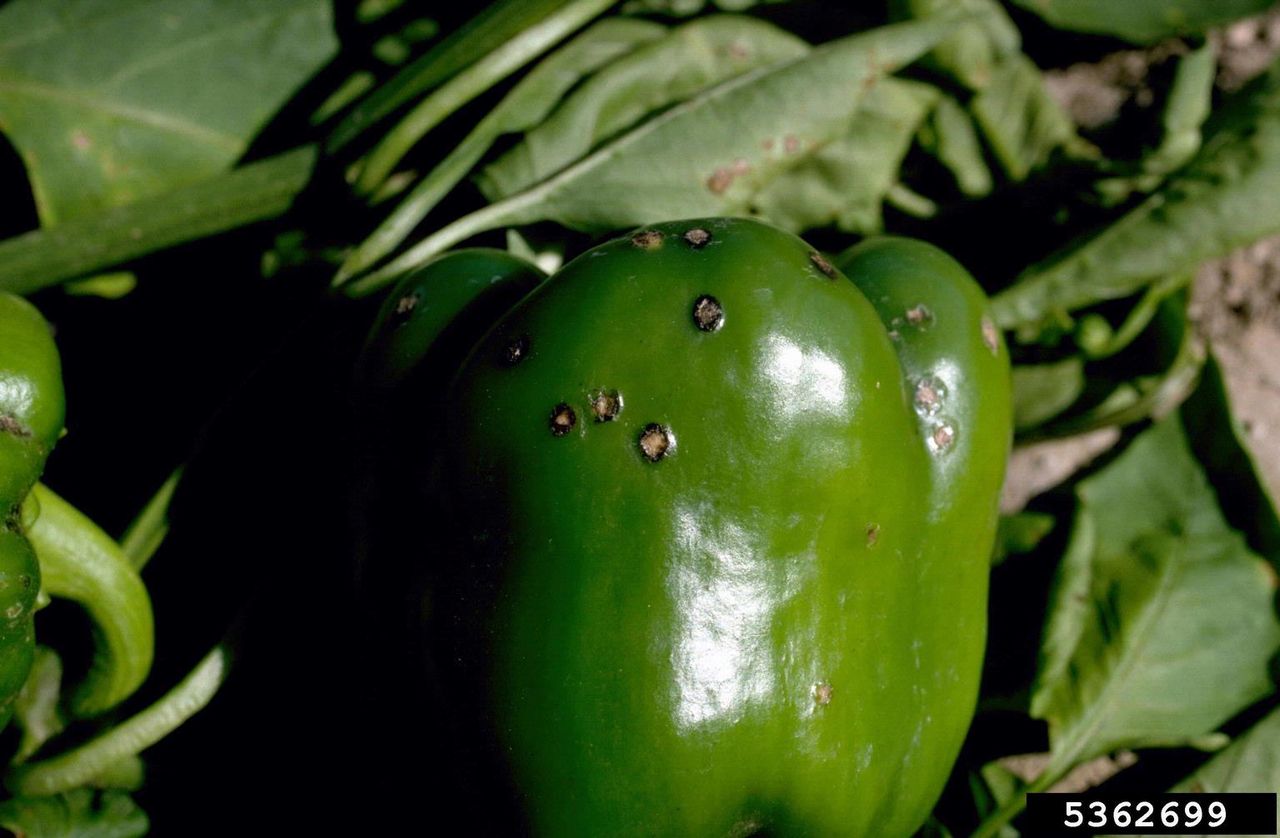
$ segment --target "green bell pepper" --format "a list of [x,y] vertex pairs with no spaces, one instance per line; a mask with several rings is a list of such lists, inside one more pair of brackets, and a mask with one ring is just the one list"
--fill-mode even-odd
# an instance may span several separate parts
[[0,592],[0,727],[8,723],[16,696],[31,669],[35,645],[34,617],[40,592],[81,603],[94,623],[94,654],[90,668],[69,696],[67,709],[73,717],[93,716],[109,709],[137,690],[151,668],[154,644],[152,610],[145,586],[114,540],[59,496],[38,482],[48,456],[64,430],[65,404],[60,358],[47,322],[33,306],[17,296],[0,293],[0,464]]
[[473,349],[436,412],[439,459],[429,474],[436,517],[428,555],[413,557],[431,579],[420,599],[437,667],[456,716],[503,774],[491,787],[514,789],[523,824],[539,835],[908,835],[923,822],[941,791],[974,710],[985,639],[987,572],[1011,430],[1009,358],[980,288],[957,263],[930,245],[901,239],[872,240],[832,262],[794,236],[747,219],[705,219],[653,225],[582,254],[521,301]]
[[26,535],[22,511],[22,503],[39,478],[46,460],[62,432],[65,406],[59,356],[47,323],[35,308],[19,297],[0,293],[0,423],[0,546],[0,663],[0,727],[8,723],[14,701],[32,665],[35,647],[33,621],[41,580],[39,563]]

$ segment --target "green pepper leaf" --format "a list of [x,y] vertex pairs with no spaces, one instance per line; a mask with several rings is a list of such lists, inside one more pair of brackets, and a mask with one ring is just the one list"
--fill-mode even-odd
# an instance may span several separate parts
[[1166,277],[1188,273],[1204,262],[1280,230],[1280,69],[1280,65],[1240,93],[1210,120],[1206,142],[1197,157],[1134,210],[1082,242],[1074,244],[1025,271],[1015,284],[993,297],[994,314],[1001,326],[1033,332],[1060,311],[1070,311],[1106,300],[1126,297]]
[[1246,792],[1280,789],[1280,709],[1272,711],[1194,773],[1174,788],[1175,792],[1213,793]]
[[336,50],[329,3],[319,0],[283,0],[268,4],[239,0],[211,4],[184,0],[122,0],[108,4],[53,0],[14,0],[0,8],[0,125],[16,146],[28,170],[42,223],[46,226],[158,194],[224,171],[244,153],[252,137],[282,104]]
[[1015,180],[1024,180],[1031,171],[1044,165],[1055,149],[1070,144],[1075,137],[1074,127],[1066,113],[1049,94],[1039,68],[1027,57],[1019,53],[1007,58],[992,68],[990,81],[970,101],[970,110],[1007,174]]
[[1151,43],[1166,38],[1201,33],[1211,27],[1263,11],[1273,0],[1122,0],[1013,0],[1017,4],[1040,16],[1055,27],[1077,31],[1111,35],[1137,43]]
[[0,804],[0,825],[25,838],[135,838],[147,834],[150,824],[147,815],[128,794],[117,791],[96,791],[89,789],[79,789],[55,796],[11,799]]
[[1267,661],[1280,645],[1280,628],[1273,609],[1274,575],[1223,518],[1215,492],[1194,457],[1178,415],[1172,415],[1141,434],[1116,461],[1078,485],[1075,528],[1060,570],[1043,642],[1041,667],[1031,702],[1031,715],[1049,721],[1052,758],[1047,774],[1060,776],[1077,763],[1119,748],[1194,744],[1233,714],[1274,689],[1267,674]]
[[638,46],[661,37],[667,30],[659,24],[623,18],[608,18],[593,26],[543,61],[530,71],[412,191],[374,231],[346,259],[338,274],[339,280],[367,269],[403,242],[434,207],[477,163],[500,136],[530,129],[542,121],[565,93],[579,81],[602,66],[621,61],[623,56]]
[[362,135],[369,127],[443,82],[460,71],[551,15],[564,5],[564,0],[502,0],[486,6],[483,10],[389,80],[376,88],[348,114],[334,130],[327,144],[327,151],[335,152]]
[[1021,51],[1021,36],[1013,22],[997,0],[891,0],[891,9],[897,17],[924,18],[952,12],[958,7],[973,14],[973,20],[956,27],[953,33],[935,48],[925,62],[973,90],[982,89],[989,84],[998,65]]
[[618,229],[666,218],[747,214],[753,197],[776,177],[797,164],[822,145],[846,134],[867,90],[881,78],[919,57],[950,31],[955,19],[940,18],[885,27],[830,42],[799,58],[737,76],[640,124],[568,168],[528,189],[451,223],[350,288],[353,294],[366,293],[384,285],[456,243],[479,232],[549,219],[578,230]]
[[1244,534],[1252,549],[1266,557],[1280,570],[1280,519],[1277,515],[1276,499],[1262,480],[1253,455],[1244,443],[1245,435],[1231,410],[1221,368],[1211,353],[1204,365],[1196,391],[1181,405],[1180,415],[1187,429],[1192,448],[1205,469],[1209,480],[1222,500],[1224,515],[1230,523]]
[[1077,507],[1072,534],[1054,582],[1030,711],[1049,723],[1050,759],[1039,777],[985,818],[973,835],[985,838],[999,834],[1025,805],[1025,792],[1045,791],[1080,763],[1118,749],[1173,746],[1217,748],[1226,740],[1215,728],[1274,689],[1267,664],[1280,646],[1280,626],[1274,608],[1276,573],[1223,518],[1219,497],[1196,458],[1180,415],[1173,413],[1143,432],[1110,464],[1076,485]]
[[[969,109],[1004,170],[1014,180],[1024,180],[1031,171],[1044,165],[1054,150],[1063,147],[1082,153],[1085,145],[1076,134],[1070,118],[1049,93],[1038,67],[1021,50],[1021,35],[997,0],[897,0],[898,13],[922,19],[952,12],[958,7],[972,13],[972,20],[959,26],[925,58],[927,63],[976,93],[968,103]],[[949,128],[960,130],[960,125],[951,114]],[[965,170],[970,173],[974,165],[970,161]]]
[[514,195],[581,158],[601,141],[633,125],[651,113],[688,98],[713,85],[756,68],[795,58],[810,50],[806,42],[766,22],[741,17],[714,16],[683,25],[661,39],[637,50],[596,74],[562,104],[548,120],[527,133],[521,142],[484,170],[478,184],[491,201]]
[[930,85],[891,77],[882,79],[866,95],[846,134],[820,147],[761,189],[752,202],[752,210],[776,225],[795,232],[831,224],[846,232],[869,233],[882,230],[882,205],[898,177],[901,165],[923,120],[938,99],[939,92]]

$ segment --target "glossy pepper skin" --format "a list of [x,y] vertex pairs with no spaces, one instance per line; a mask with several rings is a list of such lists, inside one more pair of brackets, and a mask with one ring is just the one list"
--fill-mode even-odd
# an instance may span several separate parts
[[20,298],[0,292],[0,515],[0,645],[0,727],[8,723],[16,696],[32,665],[35,639],[32,619],[41,580],[37,558],[24,533],[21,504],[41,475],[47,457],[62,432],[65,407],[60,361],[48,324],[34,307]]
[[654,225],[588,251],[529,295],[489,332],[457,374],[446,403],[437,496],[456,528],[433,559],[447,574],[426,616],[455,706],[472,715],[518,797],[522,826],[537,835],[909,835],[925,820],[954,761],[973,711],[984,643],[987,570],[1010,431],[1009,361],[978,286],[955,262],[928,245],[898,240],[874,241],[847,254],[844,273],[798,238],[748,219],[702,219]]

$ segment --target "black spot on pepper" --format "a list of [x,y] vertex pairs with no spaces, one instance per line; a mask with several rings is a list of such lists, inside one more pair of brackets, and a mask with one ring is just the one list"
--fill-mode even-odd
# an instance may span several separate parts
[[576,414],[568,404],[560,403],[553,410],[550,417],[549,426],[553,435],[559,437],[568,434],[576,424]]
[[837,276],[836,271],[834,267],[823,255],[816,251],[812,251],[809,255],[810,260],[814,266],[826,276],[833,279]]
[[692,315],[695,325],[701,330],[707,332],[717,331],[724,323],[724,311],[722,305],[715,297],[708,295],[701,295],[695,301],[692,311]]
[[661,247],[664,237],[662,232],[655,230],[641,231],[632,236],[631,241],[634,247],[649,251],[655,250]]
[[26,438],[31,436],[31,431],[13,417],[5,414],[0,414],[0,432],[7,433],[22,438]]
[[695,249],[699,249],[705,246],[712,238],[712,234],[704,228],[693,228],[683,233],[683,240]]
[[651,423],[644,428],[639,439],[639,446],[644,456],[651,462],[657,462],[667,456],[674,445],[674,436],[668,427],[655,423]]
[[613,421],[622,410],[623,403],[621,394],[615,390],[601,390],[594,393],[591,398],[591,406],[597,422],[606,422]]
[[530,346],[530,338],[526,335],[521,335],[508,341],[501,351],[499,359],[502,365],[513,368],[527,357]]
[[396,302],[394,313],[399,319],[405,319],[408,315],[414,311],[421,300],[421,294],[417,291],[412,291],[400,297]]

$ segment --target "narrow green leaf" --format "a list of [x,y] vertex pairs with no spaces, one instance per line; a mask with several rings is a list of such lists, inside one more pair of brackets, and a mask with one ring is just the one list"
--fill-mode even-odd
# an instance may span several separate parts
[[991,191],[993,184],[992,174],[985,161],[976,127],[970,115],[954,98],[942,95],[926,123],[922,126],[919,138],[922,146],[950,171],[962,193],[969,197],[983,197]]
[[612,5],[612,0],[571,0],[536,24],[525,29],[452,78],[416,106],[389,131],[361,164],[356,185],[357,191],[366,195],[374,193],[406,153],[433,128],[459,108],[551,48]]
[[1271,5],[1272,0],[1122,0],[1013,0],[1017,4],[1042,17],[1055,27],[1077,31],[1111,35],[1137,43],[1152,43],[1165,38],[1202,33],[1209,28],[1243,17],[1261,12]]
[[565,0],[499,0],[486,6],[466,23],[374,91],[354,108],[333,131],[326,146],[328,153],[336,152],[358,137],[371,126],[414,99],[431,90],[466,67],[541,21],[565,4]]
[[65,0],[14,0],[0,7],[0,127],[13,140],[27,168],[43,225],[47,226],[146,198],[210,177],[230,167],[245,151],[252,137],[292,93],[337,51],[327,0],[225,0],[216,4],[189,0],[118,0],[109,4]]
[[659,24],[625,18],[607,18],[589,29],[540,63],[432,170],[373,232],[348,257],[338,274],[339,282],[370,267],[397,247],[482,157],[496,139],[502,135],[526,130],[541,122],[566,92],[584,76],[624,55],[638,45],[661,37],[667,30]]
[[1188,273],[1204,262],[1280,230],[1280,66],[1275,68],[1237,96],[1213,118],[1208,140],[1197,157],[1130,213],[1093,235],[1025,271],[1014,285],[995,296],[993,305],[997,323],[1006,328],[1023,327],[1033,329],[1059,311],[1071,311],[1105,300],[1125,297],[1164,277]]
[[1140,435],[1114,463],[1079,484],[1076,528],[1058,577],[1045,636],[1042,665],[1032,698],[1031,715],[1049,721],[1052,758],[1050,773],[1063,773],[1079,762],[1124,747],[1184,745],[1211,732],[1227,718],[1274,689],[1267,675],[1267,661],[1280,645],[1280,629],[1272,606],[1273,576],[1222,517],[1217,498],[1190,450],[1183,425],[1175,414]]
[[0,290],[25,295],[57,283],[117,265],[150,252],[275,217],[286,212],[309,181],[315,160],[315,148],[303,147],[156,197],[107,210],[0,242]]
[[1162,113],[1162,136],[1160,144],[1143,157],[1136,174],[1105,179],[1095,186],[1107,204],[1115,204],[1127,199],[1135,192],[1149,192],[1158,187],[1167,175],[1189,162],[1199,150],[1202,142],[1201,129],[1210,113],[1217,64],[1213,44],[1206,44],[1179,59],[1178,67]]
[[1213,89],[1217,66],[1215,51],[1211,44],[1206,44],[1180,59],[1162,117],[1163,135],[1161,145],[1145,163],[1149,171],[1166,172],[1174,170],[1193,157],[1201,143],[1200,130],[1210,113]]
[[169,531],[169,507],[184,470],[180,466],[168,477],[126,530],[120,541],[121,550],[135,569],[143,569],[163,542]]
[[880,28],[831,42],[800,58],[738,76],[650,119],[558,174],[525,191],[455,221],[353,287],[351,293],[368,293],[463,239],[486,230],[549,219],[581,231],[617,229],[663,218],[748,214],[753,197],[775,177],[796,165],[820,146],[846,133],[865,93],[876,81],[922,55],[955,25],[952,19],[933,19]]
[[499,200],[520,192],[581,158],[600,142],[633,125],[651,113],[688,98],[713,85],[756,68],[795,58],[810,50],[806,42],[766,22],[744,17],[716,16],[700,19],[671,31],[665,38],[643,47],[596,74],[562,104],[548,120],[532,130],[516,146],[484,170],[478,184],[489,200]]

